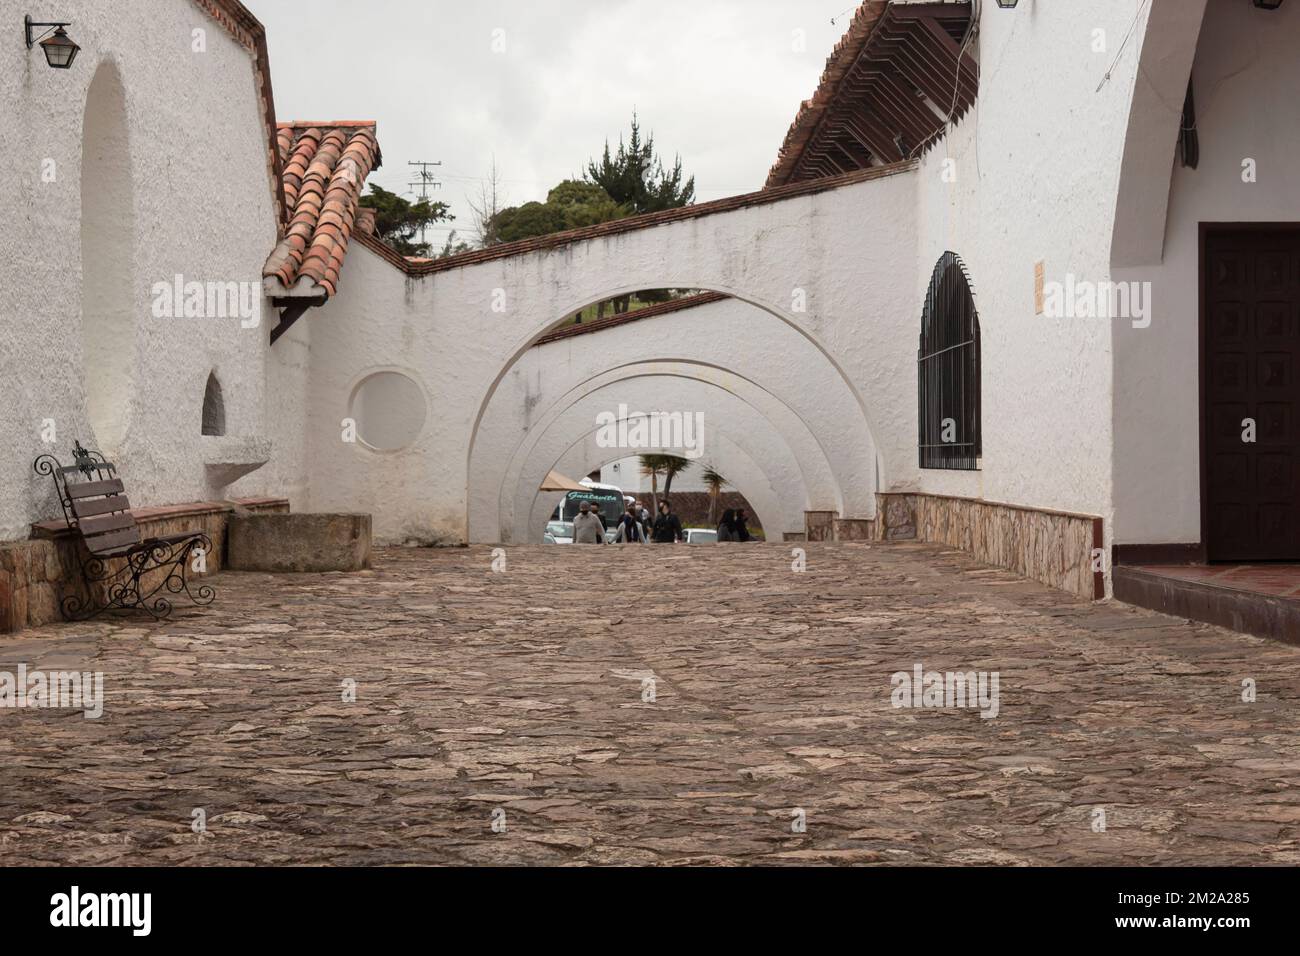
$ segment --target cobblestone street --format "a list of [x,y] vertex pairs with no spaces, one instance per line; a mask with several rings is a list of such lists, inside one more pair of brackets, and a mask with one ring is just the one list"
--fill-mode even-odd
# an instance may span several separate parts
[[[132,619],[46,627],[0,639],[0,669],[102,670],[106,701],[100,720],[61,710],[0,710],[4,781],[0,796],[2,864],[800,864],[1300,863],[1300,650],[1119,605],[1085,603],[931,545],[807,545],[807,572],[792,572],[790,546],[606,548],[510,547],[504,572],[492,573],[492,549],[377,550],[374,570],[357,575],[220,574],[212,608],[180,608],[165,625]],[[927,671],[998,671],[1001,703],[995,720],[974,710],[893,708],[890,675],[920,665]],[[1245,678],[1257,681],[1258,700],[1242,702]],[[206,817],[206,834],[191,830],[197,809]],[[356,702],[343,701],[346,681],[356,681]]]

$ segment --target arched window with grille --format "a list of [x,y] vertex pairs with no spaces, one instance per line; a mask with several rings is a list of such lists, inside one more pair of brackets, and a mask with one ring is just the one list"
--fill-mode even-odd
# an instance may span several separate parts
[[919,427],[919,467],[929,469],[976,470],[982,453],[980,402],[980,352],[979,323],[968,274],[956,253],[946,252],[935,267],[925,301],[918,355]]

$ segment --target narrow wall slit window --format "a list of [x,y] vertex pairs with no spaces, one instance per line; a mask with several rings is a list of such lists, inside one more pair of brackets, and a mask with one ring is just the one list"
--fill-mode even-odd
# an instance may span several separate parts
[[928,469],[977,470],[982,452],[980,404],[980,356],[979,323],[969,279],[960,257],[948,251],[939,261],[933,273],[923,311],[918,358],[919,424],[919,467]]
[[223,393],[219,382],[214,373],[210,373],[206,384],[202,410],[201,434],[207,436],[222,436],[226,434],[226,418]]

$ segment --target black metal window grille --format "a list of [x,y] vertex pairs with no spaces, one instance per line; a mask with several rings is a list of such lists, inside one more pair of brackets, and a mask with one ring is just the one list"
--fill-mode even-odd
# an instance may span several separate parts
[[919,467],[928,469],[977,470],[982,455],[979,321],[968,276],[960,257],[947,251],[935,267],[925,302],[918,354],[919,428]]

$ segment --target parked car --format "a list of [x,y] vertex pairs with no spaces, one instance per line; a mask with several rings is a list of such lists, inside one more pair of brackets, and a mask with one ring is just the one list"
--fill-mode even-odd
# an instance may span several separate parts
[[684,532],[687,544],[717,543],[718,539],[718,535],[717,531],[713,529],[691,528],[685,528]]
[[573,522],[552,521],[547,524],[543,539],[543,544],[572,544],[574,535]]

